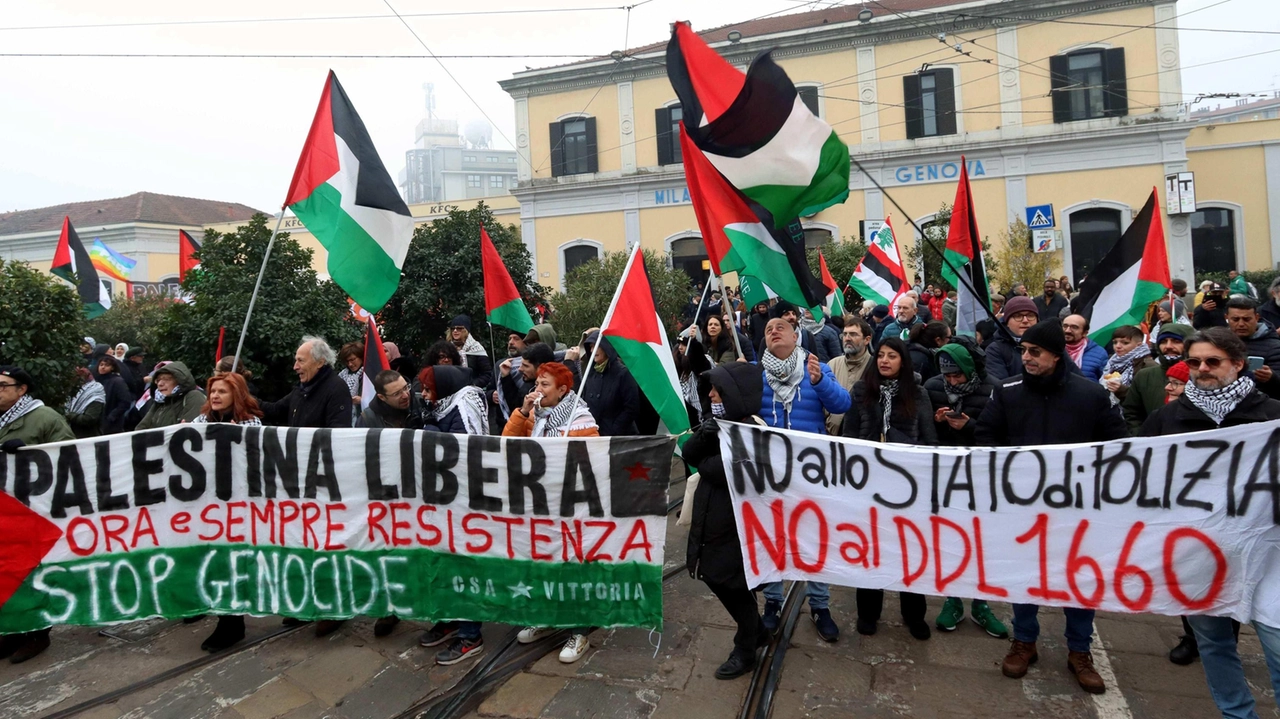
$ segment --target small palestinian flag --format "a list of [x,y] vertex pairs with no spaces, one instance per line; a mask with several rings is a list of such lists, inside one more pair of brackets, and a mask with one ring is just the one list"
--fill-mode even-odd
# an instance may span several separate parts
[[64,217],[64,221],[51,266],[51,273],[76,285],[88,319],[92,319],[101,315],[111,307],[111,294],[99,275],[90,256],[78,236],[68,217]]
[[823,254],[819,250],[819,258],[822,282],[830,291],[825,300],[823,307],[828,317],[843,316],[845,311],[843,292],[830,273]]
[[531,330],[534,324],[503,261],[485,228],[480,226],[480,241],[486,318],[488,322],[524,334]]
[[865,299],[892,307],[897,297],[906,292],[909,288],[901,261],[901,255],[891,223],[891,218],[886,216],[884,225],[869,238],[867,251],[849,282],[850,286]]
[[179,230],[179,282],[185,281],[189,272],[200,266],[200,261],[195,257],[195,253],[201,249],[201,245],[185,230]]
[[1116,328],[1125,325],[1137,325],[1142,322],[1149,306],[1163,298],[1171,287],[1169,263],[1156,190],[1153,188],[1151,196],[1115,245],[1080,285],[1077,301],[1078,312],[1090,319],[1090,339],[1105,346]]
[[331,278],[362,306],[374,313],[381,309],[395,292],[414,229],[414,220],[380,159],[365,127],[335,75],[331,70],[298,164],[285,203],[328,252],[327,268]]
[[807,216],[844,201],[848,197],[850,157],[848,148],[828,124],[814,115],[804,103],[789,78],[766,51],[755,58],[745,75],[714,51],[684,22],[675,23],[666,54],[667,75],[681,103],[686,133],[730,184],[766,209],[776,228],[783,228],[798,217]]
[[[600,331],[608,341],[656,411],[668,433],[679,436],[688,432],[690,425],[675,366],[672,348],[658,313],[640,248],[638,243],[631,254]],[[677,441],[682,444],[686,436]]]
[[377,375],[381,372],[389,369],[389,361],[376,325],[372,316],[367,319],[366,336],[364,345],[363,366],[362,373],[361,410],[367,408],[377,394],[373,382]]
[[[973,337],[978,322],[993,316],[990,310],[990,295],[984,260],[965,159],[962,154],[960,176],[951,217],[944,256],[946,260],[941,270],[942,277],[957,291],[956,312],[956,329],[958,334]],[[958,276],[953,267],[964,276]]]

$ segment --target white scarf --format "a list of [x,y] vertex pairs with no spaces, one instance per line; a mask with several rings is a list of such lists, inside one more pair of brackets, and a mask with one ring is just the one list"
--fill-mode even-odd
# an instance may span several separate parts
[[30,412],[38,408],[43,406],[43,402],[28,395],[23,395],[12,407],[0,416],[0,429],[4,428]]
[[458,351],[461,356],[462,366],[469,367],[468,362],[468,355],[487,355],[487,352],[481,344],[472,336],[468,335],[466,342]]
[[430,416],[437,421],[441,420],[456,407],[462,419],[467,434],[486,435],[489,431],[489,424],[483,392],[480,388],[473,385],[469,385],[446,397],[439,401]]
[[[570,389],[557,404],[551,407],[536,407],[534,414],[536,419],[531,437],[557,437],[566,434],[566,428],[571,431],[598,427],[585,402],[578,402],[576,412],[574,408],[576,393]],[[572,411],[574,416],[569,416]]]
[[72,399],[66,405],[66,414],[81,414],[94,402],[105,402],[105,389],[98,381],[91,381],[84,384]]
[[798,395],[798,391],[807,369],[807,352],[798,345],[789,357],[782,359],[775,357],[771,352],[766,350],[761,357],[761,364],[764,370],[766,381],[774,393],[774,403],[781,402],[786,413],[790,414],[793,401]]
[[1202,390],[1193,381],[1186,384],[1184,394],[1192,404],[1198,408],[1219,426],[1227,415],[1237,407],[1240,402],[1251,394],[1256,388],[1254,380],[1247,376],[1241,376],[1225,387],[1215,390]]

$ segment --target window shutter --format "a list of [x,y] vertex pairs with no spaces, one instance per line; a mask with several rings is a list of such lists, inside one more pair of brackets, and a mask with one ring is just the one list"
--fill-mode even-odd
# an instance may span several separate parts
[[586,132],[587,172],[592,173],[598,172],[596,121],[594,117],[585,118]]
[[1104,59],[1107,87],[1104,102],[1107,116],[1124,116],[1128,115],[1127,83],[1124,48],[1106,49]]
[[660,166],[675,164],[675,160],[672,156],[673,138],[671,131],[670,110],[664,107],[655,109],[655,126],[657,130],[657,161]]
[[949,69],[939,69],[932,72],[935,78],[936,106],[938,135],[953,135],[957,133],[956,111],[953,70]]
[[820,117],[820,108],[818,100],[818,88],[813,86],[805,86],[796,89],[800,98],[813,115]]
[[1051,90],[1053,121],[1058,124],[1071,121],[1070,92],[1064,89],[1069,84],[1068,71],[1068,57],[1064,55],[1057,55],[1049,58],[1050,62]]
[[915,139],[924,135],[923,122],[923,113],[919,74],[910,74],[903,77],[904,109],[907,139]]
[[549,127],[549,139],[551,147],[551,161],[552,177],[558,177],[565,174],[564,169],[563,126],[561,122],[552,122]]

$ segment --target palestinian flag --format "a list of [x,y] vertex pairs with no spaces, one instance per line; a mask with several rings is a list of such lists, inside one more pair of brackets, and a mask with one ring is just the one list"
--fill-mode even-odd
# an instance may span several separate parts
[[824,255],[819,250],[819,258],[822,282],[830,291],[825,300],[823,308],[828,317],[843,316],[845,311],[843,292],[828,270]]
[[1114,330],[1120,326],[1141,324],[1149,306],[1163,298],[1171,287],[1169,263],[1157,195],[1154,187],[1150,198],[1115,245],[1080,285],[1077,301],[1079,313],[1090,319],[1090,339],[1104,345],[1109,341]]
[[100,277],[89,254],[80,240],[68,217],[64,217],[64,221],[50,270],[55,275],[76,285],[88,319],[92,319],[101,315],[111,307],[111,293]]
[[899,248],[891,223],[891,217],[887,215],[883,226],[869,237],[868,249],[848,284],[865,299],[892,307],[894,300],[909,289],[901,259]]
[[773,290],[756,277],[749,275],[739,275],[739,289],[745,308],[753,308],[762,303],[768,304],[770,300],[779,296]]
[[225,326],[220,326],[217,346],[215,354],[215,364],[221,360],[224,352],[225,334]]
[[806,258],[802,232],[798,228],[798,222],[783,230],[776,229],[769,212],[732,186],[693,143],[682,123],[680,136],[683,160],[689,192],[712,267],[718,277],[729,271],[752,276],[769,286],[776,295],[799,306],[814,307],[821,305],[829,290],[812,273]]
[[813,114],[803,102],[788,76],[772,59],[768,51],[756,57],[745,75],[715,52],[684,22],[675,23],[666,58],[668,77],[681,103],[686,132],[728,183],[765,208],[779,230],[798,217],[807,216],[844,201],[848,195],[850,161],[849,150],[830,126]]
[[956,333],[972,337],[979,321],[992,317],[989,287],[977,224],[965,159],[962,154],[960,176],[951,216],[941,275],[957,291]]
[[179,230],[179,282],[185,281],[189,272],[200,266],[200,261],[195,257],[195,253],[201,249],[201,245],[185,230]]
[[533,328],[533,322],[512,279],[485,228],[480,226],[480,241],[486,318],[489,323],[501,326],[524,335]]
[[[679,436],[689,432],[690,425],[674,362],[672,347],[659,315],[638,243],[631,254],[600,331],[606,337],[659,416],[668,433]],[[681,444],[687,437],[676,440]]]
[[328,251],[327,269],[332,279],[362,306],[374,313],[381,309],[395,292],[414,229],[414,221],[394,182],[383,165],[361,119],[331,70],[294,175],[285,204]]
[[361,410],[367,408],[377,394],[373,382],[377,375],[381,372],[389,369],[389,361],[376,325],[371,315],[367,321],[366,336],[364,346],[362,377]]

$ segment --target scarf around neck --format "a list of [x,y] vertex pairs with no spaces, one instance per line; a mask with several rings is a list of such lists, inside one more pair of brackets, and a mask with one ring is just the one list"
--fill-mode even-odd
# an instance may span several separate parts
[[976,391],[981,384],[980,378],[975,375],[969,377],[962,383],[958,385],[951,385],[944,380],[944,391],[951,405],[953,410],[960,411],[958,405],[964,398]]
[[879,401],[882,411],[882,436],[886,436],[889,431],[894,398],[897,394],[899,389],[899,379],[885,380],[880,386],[879,391],[880,394]]
[[483,346],[472,336],[468,335],[467,339],[462,347],[457,348],[462,360],[462,366],[469,367],[468,360],[468,355],[488,355]]
[[95,380],[84,384],[67,404],[66,409],[66,414],[81,414],[94,402],[105,402],[105,388]]
[[25,415],[38,408],[43,406],[43,402],[28,395],[23,395],[12,407],[0,416],[0,429],[4,428]]
[[1186,384],[1184,394],[1190,402],[1218,425],[1247,397],[1256,389],[1255,381],[1247,376],[1241,376],[1225,387],[1215,390],[1202,390],[1192,381]]
[[435,409],[431,411],[430,416],[437,421],[441,420],[456,407],[462,420],[467,434],[474,434],[478,435],[487,434],[489,429],[487,411],[482,389],[470,384],[437,402]]
[[760,360],[765,373],[765,378],[774,394],[774,402],[782,404],[786,413],[790,414],[793,401],[798,394],[798,390],[806,372],[807,353],[798,345],[786,359],[777,358],[770,351],[765,351]]
[[1088,344],[1088,338],[1084,337],[1076,343],[1066,343],[1066,352],[1078,368],[1081,364],[1083,354]]
[[577,408],[574,412],[576,393],[570,389],[554,407],[539,407],[534,410],[535,422],[531,437],[555,437],[567,434],[566,430],[577,430],[598,427],[585,402],[577,402]]
[[1108,359],[1103,376],[1119,372],[1121,384],[1125,386],[1131,385],[1134,373],[1134,364],[1140,359],[1150,355],[1150,347],[1145,343],[1141,343],[1125,355],[1114,355]]

